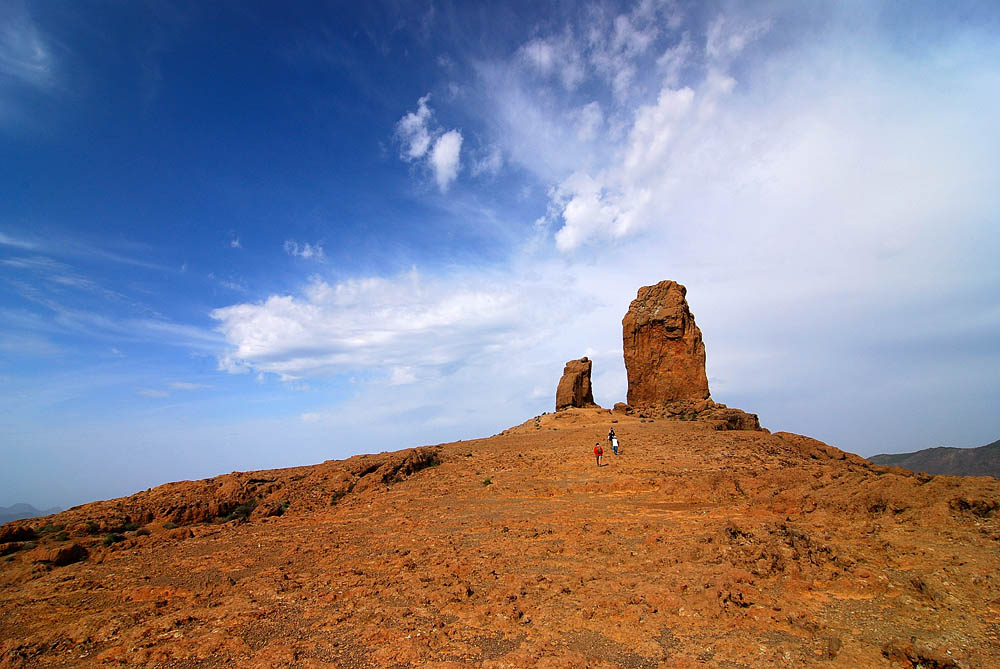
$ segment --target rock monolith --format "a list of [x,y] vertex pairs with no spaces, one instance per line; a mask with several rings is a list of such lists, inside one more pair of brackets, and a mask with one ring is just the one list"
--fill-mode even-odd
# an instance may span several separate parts
[[596,406],[594,402],[591,381],[592,362],[586,356],[580,359],[568,361],[565,366],[563,374],[557,387],[556,400],[556,411],[572,407],[591,407]]
[[627,401],[633,407],[659,405],[680,400],[703,400],[710,396],[705,367],[706,355],[702,335],[688,306],[685,287],[673,281],[663,281],[655,285],[641,287],[623,319],[623,349],[628,382]]

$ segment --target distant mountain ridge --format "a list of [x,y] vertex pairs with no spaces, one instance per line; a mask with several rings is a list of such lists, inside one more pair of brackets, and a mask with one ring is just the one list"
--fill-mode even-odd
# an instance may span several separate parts
[[982,476],[987,475],[1000,478],[1000,439],[984,446],[972,448],[939,447],[924,449],[916,452],[895,454],[881,454],[867,458],[874,464],[900,467],[911,471],[938,474],[972,476]]
[[49,515],[62,511],[60,507],[55,507],[45,510],[40,510],[29,504],[23,503],[18,503],[8,507],[0,507],[0,524],[16,520],[32,518]]

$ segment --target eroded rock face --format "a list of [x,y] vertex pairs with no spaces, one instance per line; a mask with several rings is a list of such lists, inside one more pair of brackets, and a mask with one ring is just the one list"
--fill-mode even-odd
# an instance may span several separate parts
[[580,359],[568,361],[564,367],[564,371],[557,388],[556,399],[556,411],[572,407],[591,407],[596,406],[594,402],[591,381],[592,362],[586,356]]
[[634,408],[680,400],[706,400],[710,395],[705,368],[705,349],[700,331],[686,301],[686,287],[673,281],[663,281],[655,285],[641,287],[622,321],[624,357],[628,380],[628,404]]
[[54,548],[43,552],[37,557],[35,561],[49,563],[55,566],[63,566],[78,562],[85,560],[89,557],[89,552],[85,547],[78,543],[74,543],[70,545]]

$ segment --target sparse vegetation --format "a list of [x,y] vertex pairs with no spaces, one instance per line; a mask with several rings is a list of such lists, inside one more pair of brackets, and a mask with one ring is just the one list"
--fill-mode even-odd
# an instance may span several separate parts
[[166,522],[161,526],[165,529],[170,530],[175,529],[179,527],[179,525],[173,522],[169,521]]
[[229,522],[235,520],[244,520],[248,518],[256,507],[258,503],[258,499],[250,499],[237,507],[224,518],[224,522]]
[[97,534],[100,532],[100,528],[99,524],[93,521],[87,521],[86,526],[87,524],[87,532],[90,534]]
[[123,535],[115,533],[111,533],[106,536],[102,542],[104,546],[111,546],[112,544],[124,541],[126,537]]
[[61,524],[52,524],[50,523],[37,530],[37,533],[42,535],[58,533],[64,530],[65,526]]
[[491,478],[488,477],[483,480],[483,487],[488,486],[492,484],[493,483]]
[[345,490],[341,490],[334,492],[331,498],[331,507],[339,503],[341,499],[351,492],[352,492],[357,482],[358,481],[352,481]]
[[151,533],[148,529],[144,528],[140,528],[135,531],[136,536],[147,536]]
[[56,533],[53,537],[54,540],[58,542],[68,541],[68,533],[64,530],[63,530]]

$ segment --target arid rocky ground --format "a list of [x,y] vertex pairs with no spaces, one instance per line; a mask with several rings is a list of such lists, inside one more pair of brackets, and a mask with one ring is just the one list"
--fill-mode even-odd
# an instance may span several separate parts
[[[174,667],[218,666],[745,667],[767,666],[922,667],[997,667],[1000,658],[1000,480],[929,476],[876,466],[805,437],[754,431],[717,431],[705,422],[628,417],[599,409],[576,409],[539,417],[491,438],[280,470],[232,474],[203,481],[170,484],[123,499],[85,505],[33,523],[34,539],[15,522],[0,533],[0,667],[131,665]],[[591,454],[595,441],[604,441],[612,420],[625,450],[598,469]],[[63,550],[78,543],[88,554]]]

